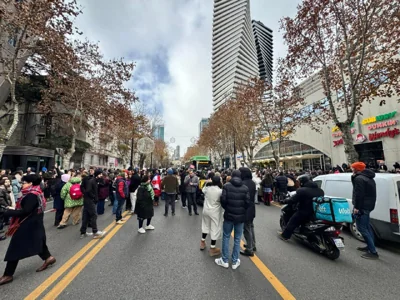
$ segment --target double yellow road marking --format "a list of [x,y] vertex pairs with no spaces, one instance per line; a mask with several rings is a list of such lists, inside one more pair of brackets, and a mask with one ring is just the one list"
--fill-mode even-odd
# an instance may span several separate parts
[[[73,265],[79,260],[75,267],[66,274],[59,283],[52,288],[43,299],[56,299],[62,292],[72,281],[111,239],[119,230],[124,225],[119,225],[115,226],[115,221],[108,226],[104,230],[108,232],[104,238],[100,240],[93,239],[63,265],[54,273],[49,277],[31,293],[24,300],[35,300],[57,280]],[[124,220],[128,220],[132,216],[126,216]],[[85,257],[84,255],[90,250],[90,251]],[[113,225],[116,227],[112,229]]]

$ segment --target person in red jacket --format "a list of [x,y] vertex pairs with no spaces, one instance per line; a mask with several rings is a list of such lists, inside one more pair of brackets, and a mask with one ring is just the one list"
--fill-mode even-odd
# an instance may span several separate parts
[[116,223],[118,224],[122,224],[124,223],[124,219],[122,219],[122,209],[125,202],[125,200],[128,196],[129,195],[128,186],[126,182],[126,172],[121,172],[118,177],[117,175],[116,182],[116,201],[118,201],[118,204],[116,212]]

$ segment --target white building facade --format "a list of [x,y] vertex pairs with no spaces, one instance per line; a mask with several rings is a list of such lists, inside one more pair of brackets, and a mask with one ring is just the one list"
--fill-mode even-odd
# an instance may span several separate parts
[[213,107],[215,111],[232,96],[232,93],[237,86],[245,82],[250,78],[258,75],[259,71],[256,46],[252,26],[250,12],[250,0],[214,0],[213,26],[212,49],[212,75],[213,97]]

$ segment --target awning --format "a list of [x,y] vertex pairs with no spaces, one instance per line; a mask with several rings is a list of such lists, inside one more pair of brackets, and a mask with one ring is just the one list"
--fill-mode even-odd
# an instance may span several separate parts
[[[308,159],[319,158],[324,154],[306,154],[302,155],[298,155],[281,157],[280,159],[281,163],[282,161],[299,160]],[[268,162],[275,161],[275,159],[273,158],[268,158],[264,159],[259,159],[253,161],[255,162]]]
[[54,150],[46,149],[37,147],[25,146],[7,146],[4,151],[3,155],[12,155],[29,156],[48,157],[53,158],[54,156]]

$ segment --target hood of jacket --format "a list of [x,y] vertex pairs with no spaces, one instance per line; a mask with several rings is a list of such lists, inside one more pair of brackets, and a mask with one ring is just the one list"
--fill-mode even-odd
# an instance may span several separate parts
[[250,169],[245,167],[241,167],[239,170],[241,174],[241,178],[242,180],[251,179],[253,178],[253,176]]
[[229,182],[233,185],[237,187],[239,187],[243,185],[243,182],[241,178],[237,177],[232,177],[230,181]]
[[70,179],[70,182],[73,184],[81,183],[81,178],[77,177],[74,177]]
[[375,178],[376,175],[375,174],[372,170],[368,169],[366,169],[364,170],[359,174],[365,176],[371,179]]

